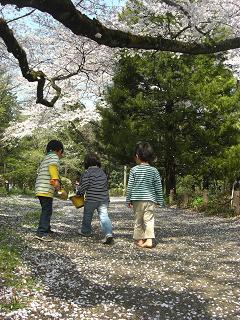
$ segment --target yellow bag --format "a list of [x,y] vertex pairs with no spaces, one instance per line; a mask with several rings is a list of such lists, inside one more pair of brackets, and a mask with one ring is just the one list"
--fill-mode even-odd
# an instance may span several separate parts
[[72,202],[73,204],[76,208],[80,208],[84,206],[84,196],[72,195],[74,196],[70,196],[69,198]]

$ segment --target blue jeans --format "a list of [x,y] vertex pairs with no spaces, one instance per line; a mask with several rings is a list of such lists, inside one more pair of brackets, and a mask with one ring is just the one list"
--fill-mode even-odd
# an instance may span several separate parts
[[47,235],[51,228],[50,226],[50,222],[53,210],[53,198],[41,196],[38,197],[38,198],[40,202],[42,210],[39,221],[39,225],[37,230],[37,234],[42,235]]
[[81,232],[85,234],[90,234],[92,231],[91,224],[93,216],[94,210],[96,209],[98,213],[100,221],[101,228],[104,235],[112,235],[112,224],[110,219],[108,215],[108,203],[103,202],[99,201],[94,201],[96,202],[85,202],[84,206],[84,210],[82,223]]

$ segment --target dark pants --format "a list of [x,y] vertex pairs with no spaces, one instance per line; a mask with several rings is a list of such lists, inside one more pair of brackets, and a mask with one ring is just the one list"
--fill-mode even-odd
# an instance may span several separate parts
[[39,225],[37,230],[37,234],[42,235],[47,235],[51,228],[50,225],[50,220],[52,215],[53,207],[53,198],[41,196],[38,197],[38,198],[40,202],[42,210],[39,221]]

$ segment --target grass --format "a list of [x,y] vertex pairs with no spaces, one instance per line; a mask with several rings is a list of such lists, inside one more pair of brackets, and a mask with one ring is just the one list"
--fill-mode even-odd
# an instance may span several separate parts
[[31,227],[37,227],[38,225],[40,214],[40,212],[38,211],[30,211],[23,214],[23,220],[24,224],[25,224]]
[[22,250],[23,246],[23,242],[20,236],[12,230],[7,228],[2,228],[0,231],[0,283],[1,287],[6,288],[11,288],[13,293],[12,295],[8,297],[3,295],[0,300],[0,306],[1,310],[6,312],[15,310],[25,307],[26,302],[19,298],[17,294],[17,289],[28,288],[34,285],[33,280],[30,276],[24,277],[18,274],[17,274],[16,270],[22,266],[23,266],[21,255]]

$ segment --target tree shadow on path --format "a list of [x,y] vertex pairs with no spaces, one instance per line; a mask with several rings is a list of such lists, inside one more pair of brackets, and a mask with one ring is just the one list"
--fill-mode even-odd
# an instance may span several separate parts
[[[133,275],[126,275],[120,279],[116,274],[115,281],[111,275],[108,279],[108,270],[99,271],[99,276],[96,277],[94,266],[89,265],[88,277],[84,276],[79,265],[75,263],[68,257],[64,255],[38,249],[28,248],[28,252],[26,259],[31,265],[36,277],[40,278],[44,285],[48,287],[48,295],[58,298],[65,301],[72,301],[81,308],[86,309],[90,309],[104,304],[106,308],[100,307],[100,313],[104,312],[104,316],[117,319],[123,319],[123,316],[116,317],[114,310],[116,306],[120,307],[120,313],[132,313],[131,319],[157,319],[161,320],[168,319],[201,319],[208,320],[212,319],[207,310],[209,302],[200,298],[196,292],[195,293],[186,291],[178,292],[165,287],[161,288],[151,287],[146,282],[135,284]],[[90,262],[94,265],[94,259]],[[101,281],[101,273],[103,277]]]

